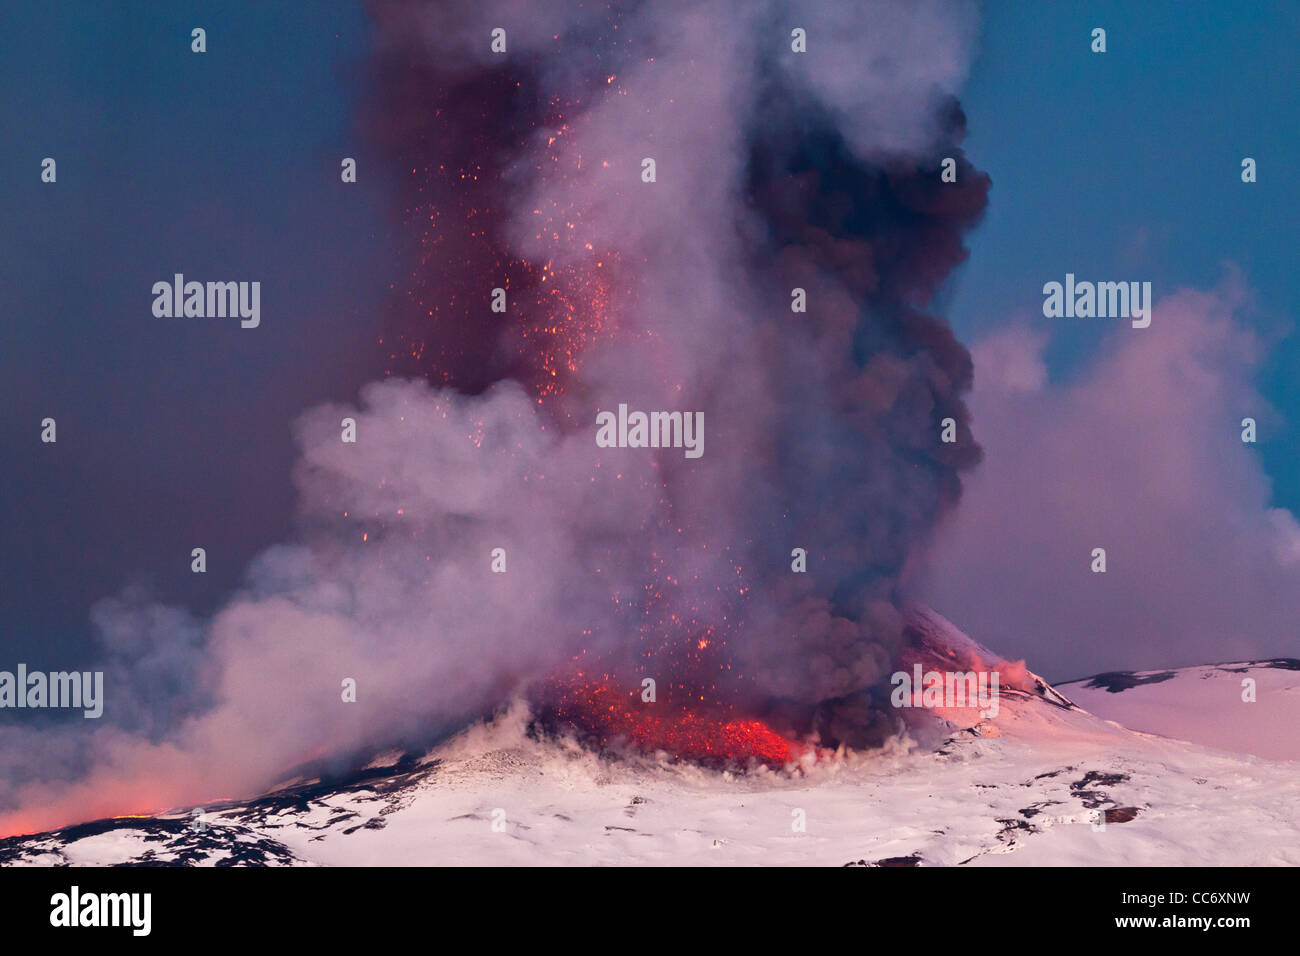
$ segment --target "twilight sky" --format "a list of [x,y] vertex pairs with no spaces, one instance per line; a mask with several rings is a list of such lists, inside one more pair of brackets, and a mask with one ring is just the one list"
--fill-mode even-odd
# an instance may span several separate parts
[[[955,283],[949,320],[975,356],[974,432],[986,451],[981,473],[969,479],[961,507],[939,547],[926,595],[938,609],[981,639],[1052,678],[1262,655],[1297,656],[1300,582],[1294,513],[1300,513],[1300,336],[1300,280],[1293,263],[1300,240],[1300,186],[1291,160],[1300,148],[1300,92],[1283,66],[1300,33],[1300,9],[1285,3],[1254,5],[1249,13],[1217,3],[1045,4],[1025,18],[1019,3],[986,6],[979,50],[962,100],[971,122],[967,152],[993,179],[988,214],[970,240],[971,258]],[[1150,280],[1157,305],[1152,328],[1137,331],[1111,319],[1043,319],[1041,285],[1070,271],[1082,279]],[[1095,25],[1108,29],[1108,53],[1094,56],[1083,41]],[[1242,445],[1239,422],[1248,415],[1261,422],[1257,446]],[[1090,574],[1087,556],[1097,546],[1108,547],[1107,575]],[[1244,155],[1259,163],[1259,182],[1239,181]]]
[[[1299,550],[1289,512],[1299,510],[1300,345],[1290,326],[1300,309],[1296,219],[1297,91],[1288,66],[1300,32],[1296,6],[1280,1],[1242,16],[1226,5],[1176,3],[1053,5],[989,4],[961,100],[967,117],[966,155],[993,180],[985,221],[966,238],[971,254],[945,297],[954,331],[975,353],[974,430],[986,456],[938,543],[922,594],[972,635],[1054,679],[1109,669],[1294,652]],[[0,374],[9,385],[0,408],[0,641],[5,660],[84,668],[98,657],[91,606],[138,584],[154,599],[208,614],[226,598],[253,557],[289,534],[294,503],[292,421],[322,401],[350,401],[388,366],[379,338],[390,283],[406,275],[412,250],[392,230],[388,173],[355,145],[371,30],[361,4],[257,3],[231,18],[219,4],[138,3],[113,9],[88,2],[7,8],[0,26],[0,120],[7,147],[0,155],[0,285],[8,296]],[[255,332],[149,317],[149,285],[183,268],[201,279],[260,278],[274,320]],[[1044,320],[1040,288],[1071,270],[1082,278],[1151,280],[1157,304],[1153,328],[1140,332],[1106,320]],[[1111,568],[1103,583],[1086,572],[1089,549],[1108,546]],[[1242,446],[1235,423],[1248,414],[1261,420],[1260,445]],[[338,157],[358,156],[360,184],[340,190]],[[37,422],[48,414],[59,420],[59,445],[40,447]],[[207,25],[210,52],[197,58],[187,50],[190,27]],[[209,574],[188,573],[192,542],[207,544]],[[1259,183],[1242,185],[1238,163],[1247,154],[1259,161]],[[58,159],[58,187],[39,183],[41,157]],[[1091,27],[1108,29],[1108,54],[1088,52]]]
[[[52,669],[87,660],[90,605],[137,583],[159,597],[208,612],[230,592],[254,554],[287,534],[293,507],[291,422],[306,408],[326,398],[345,398],[382,373],[377,320],[396,248],[386,248],[380,178],[365,175],[351,192],[338,189],[338,158],[348,146],[358,83],[355,70],[368,42],[367,20],[357,4],[324,4],[304,18],[298,3],[255,4],[227,20],[212,3],[185,10],[164,2],[124,5],[77,2],[55,6],[6,5],[0,107],[7,148],[1,151],[0,285],[6,290],[6,329],[0,373],[9,385],[0,413],[5,462],[0,481],[0,640],[9,660],[48,660]],[[221,320],[149,321],[147,288],[178,270],[205,279],[260,278],[264,308],[278,317],[255,332],[221,327]],[[48,415],[58,420],[58,445],[30,446],[33,424]],[[200,20],[215,34],[204,57],[189,52],[189,30]],[[47,188],[29,171],[47,155],[58,161],[58,183]],[[187,556],[195,541],[208,542],[208,574],[190,574]]]

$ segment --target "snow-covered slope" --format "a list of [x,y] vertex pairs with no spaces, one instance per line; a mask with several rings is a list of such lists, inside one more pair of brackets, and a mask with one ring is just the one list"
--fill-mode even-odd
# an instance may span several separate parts
[[1276,760],[1300,760],[1300,660],[1286,658],[1155,671],[1107,673],[1057,686],[1075,702],[1100,717],[1113,720],[1129,728],[1187,740],[1213,747]]
[[208,808],[198,824],[188,810],[161,817],[101,821],[46,834],[0,841],[0,862],[11,864],[187,863],[192,864],[676,864],[731,865],[1300,864],[1300,778],[1293,765],[1211,750],[1181,741],[1131,731],[1083,711],[1022,667],[1007,664],[936,615],[916,611],[905,658],[926,665],[994,666],[1007,674],[998,715],[988,720],[971,711],[902,710],[908,729],[892,746],[869,754],[808,755],[800,767],[727,774],[657,759],[607,759],[568,742],[530,737],[527,709],[519,704],[491,724],[478,724],[419,760],[382,762],[344,784],[307,783],[240,804]]

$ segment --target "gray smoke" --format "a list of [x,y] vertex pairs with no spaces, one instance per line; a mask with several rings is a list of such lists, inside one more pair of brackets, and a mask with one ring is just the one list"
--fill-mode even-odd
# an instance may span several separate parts
[[[153,686],[123,668],[100,726],[6,732],[8,831],[251,792],[299,763],[435,735],[492,709],[581,650],[640,658],[648,636],[720,629],[747,704],[828,739],[865,744],[882,731],[870,690],[888,670],[901,633],[897,603],[910,556],[960,495],[959,472],[978,458],[962,397],[971,381],[970,358],[930,307],[944,280],[965,257],[961,236],[982,214],[989,182],[960,153],[965,121],[952,96],[964,76],[975,24],[965,4],[687,2],[541,11],[521,2],[444,5],[375,2],[377,94],[365,123],[404,170],[467,154],[486,135],[481,193],[497,281],[484,274],[471,302],[438,314],[439,381],[475,383],[467,392],[398,379],[367,386],[356,408],[318,407],[298,423],[302,529],[297,541],[270,550],[249,569],[246,586],[203,629],[200,649],[183,612],[125,598],[99,612],[106,634],[157,633],[158,622],[178,621],[175,651],[151,636],[144,649],[163,674]],[[519,260],[581,275],[607,250],[610,281],[599,332],[586,341],[560,395],[539,402],[525,336],[538,308],[523,302],[498,325],[485,316],[488,291]],[[693,462],[676,450],[597,449],[596,411],[618,407],[705,412],[706,454]],[[431,241],[429,271],[450,283],[455,261],[480,254]],[[490,30],[507,28],[509,54],[489,54]],[[357,419],[358,445],[339,442],[342,417]],[[807,548],[808,574],[791,574],[791,549]],[[943,417],[958,421],[957,445],[938,441]],[[21,757],[39,750],[57,758],[38,773]],[[940,160],[957,159],[958,183],[940,183]],[[505,548],[509,573],[490,574],[489,553]],[[341,679],[357,680],[357,703],[340,702]],[[808,53],[790,52],[793,28],[807,30]],[[793,287],[807,290],[807,313],[790,311]],[[640,181],[642,158],[656,158],[657,182]]]

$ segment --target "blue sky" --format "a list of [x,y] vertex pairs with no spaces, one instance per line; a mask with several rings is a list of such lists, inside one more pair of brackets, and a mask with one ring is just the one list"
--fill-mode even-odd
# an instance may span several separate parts
[[[1155,300],[1181,286],[1210,288],[1222,277],[1225,261],[1238,265],[1258,300],[1245,321],[1276,340],[1259,385],[1284,420],[1261,434],[1257,451],[1274,482],[1275,504],[1300,509],[1300,381],[1300,338],[1289,330],[1300,309],[1300,277],[1294,260],[1300,245],[1300,87],[1292,67],[1300,25],[1300,5],[1287,2],[1240,4],[1146,0],[1141,3],[1034,4],[986,3],[979,52],[962,99],[969,120],[968,156],[994,180],[986,220],[970,237],[971,258],[957,281],[950,316],[959,337],[970,344],[1017,314],[1041,322],[1042,284],[1072,271],[1081,279],[1152,280]],[[1051,320],[1048,365],[1054,379],[1067,378],[1084,367],[1112,323],[1104,320]],[[1242,184],[1240,162],[1248,155],[1258,162],[1258,183]],[[1090,52],[1092,28],[1107,29],[1107,53]]]
[[[5,291],[6,330],[0,372],[11,387],[0,407],[2,447],[35,449],[8,457],[0,474],[0,644],[14,654],[63,664],[85,657],[91,603],[135,582],[202,612],[227,597],[255,553],[288,534],[294,505],[292,422],[305,408],[330,398],[346,399],[383,370],[374,344],[393,251],[386,244],[387,200],[373,166],[347,191],[339,184],[339,159],[354,152],[353,114],[370,28],[359,3],[285,4],[246,4],[232,17],[227,4],[7,4],[1,27],[9,42],[0,63],[0,121],[6,148],[0,151],[0,285]],[[178,270],[200,280],[255,279],[262,282],[262,310],[278,316],[253,333],[195,322],[150,322],[150,287]],[[208,544],[208,574],[190,574],[187,557],[195,541]],[[31,445],[45,415],[58,421],[58,445]],[[56,186],[39,182],[40,161],[46,155],[58,161]],[[208,28],[208,53],[191,53],[190,30]]]

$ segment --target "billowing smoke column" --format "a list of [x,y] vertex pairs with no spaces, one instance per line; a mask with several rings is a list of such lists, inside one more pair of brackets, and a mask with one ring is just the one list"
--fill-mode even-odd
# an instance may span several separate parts
[[[580,722],[636,696],[647,675],[696,703],[763,715],[788,734],[818,731],[824,741],[866,745],[889,730],[870,693],[888,672],[902,631],[896,604],[908,556],[960,494],[959,471],[979,459],[961,396],[971,383],[970,356],[929,308],[945,277],[965,258],[962,236],[983,214],[989,181],[963,158],[964,117],[949,91],[961,76],[970,26],[964,9],[942,5],[630,4],[554,16],[509,4],[457,16],[422,5],[380,3],[375,8],[386,41],[371,127],[410,178],[405,210],[425,249],[393,333],[395,368],[472,390],[505,376],[526,382],[562,433],[593,435],[597,409],[703,410],[708,451],[693,463],[676,451],[606,450],[595,463],[606,508],[627,518],[612,549],[602,527],[587,528],[580,568],[640,568],[644,589],[613,598],[629,610],[620,635],[589,635],[604,651],[559,692],[561,713]],[[507,287],[513,303],[504,315],[485,308],[493,287]],[[807,549],[808,573],[791,572],[794,548]],[[956,421],[957,442],[940,442],[941,420]],[[945,156],[956,160],[956,182],[940,179]],[[493,53],[488,39],[499,26],[507,51]],[[806,296],[807,312],[791,310],[795,288]],[[645,159],[655,162],[655,182],[642,181]],[[807,53],[794,52],[796,27],[806,36]]]
[[[207,621],[130,591],[95,609],[104,648],[105,708],[102,720],[0,727],[0,833],[28,832],[101,816],[189,806],[270,787],[303,763],[342,769],[382,747],[423,745],[527,691],[543,713],[601,736],[668,744],[686,757],[712,752],[709,735],[736,752],[780,757],[779,735],[818,731],[825,742],[872,743],[885,728],[873,696],[901,638],[897,602],[909,559],[959,493],[958,473],[977,458],[961,397],[971,380],[970,359],[931,310],[936,291],[964,255],[960,237],[980,217],[989,183],[960,154],[963,118],[954,100],[974,30],[965,5],[708,1],[591,8],[571,3],[374,3],[376,53],[361,116],[363,172],[387,162],[412,245],[385,337],[391,378],[362,389],[357,405],[316,407],[298,421],[301,532],[251,565],[243,588]],[[619,408],[704,414],[703,450],[597,447],[596,415]],[[653,722],[629,719],[646,677],[658,682]],[[958,442],[940,442],[940,422],[955,419]],[[355,419],[357,443],[340,441],[342,419]],[[956,159],[956,182],[941,182],[942,158]],[[493,29],[505,29],[506,53],[491,52]],[[792,571],[793,550],[806,549],[807,572]],[[792,30],[805,30],[807,53],[792,51]],[[489,308],[496,288],[506,290],[506,312]],[[806,293],[807,311],[792,311],[794,288]]]

